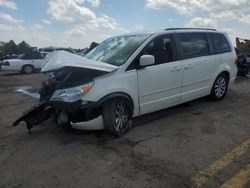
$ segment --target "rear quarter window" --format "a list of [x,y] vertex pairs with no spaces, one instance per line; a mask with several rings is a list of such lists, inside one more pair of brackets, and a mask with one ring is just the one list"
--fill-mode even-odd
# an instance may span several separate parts
[[214,53],[217,54],[223,53],[230,52],[232,51],[231,47],[226,37],[225,36],[225,35],[218,33],[212,33],[210,34],[214,47]]

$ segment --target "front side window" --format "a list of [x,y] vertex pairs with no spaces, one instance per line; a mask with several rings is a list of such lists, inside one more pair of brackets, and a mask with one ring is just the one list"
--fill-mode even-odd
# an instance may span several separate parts
[[182,58],[185,59],[193,58],[198,57],[205,56],[209,55],[209,48],[207,39],[206,34],[202,33],[180,33],[179,35],[181,50]]
[[171,36],[162,36],[156,38],[147,45],[144,49],[142,53],[142,55],[153,55],[155,59],[155,64],[161,64],[165,63],[172,62],[174,58],[173,51],[173,40]]
[[126,61],[134,52],[149,36],[150,35],[146,35],[142,34],[144,35],[134,35],[122,36],[110,38],[106,40],[100,44],[95,48],[88,53],[85,57],[89,59],[93,59],[94,60],[103,62],[114,65],[119,66],[125,63]]
[[224,35],[219,33],[212,33],[211,36],[214,46],[215,52],[216,54],[228,52],[231,52],[232,50],[228,41]]

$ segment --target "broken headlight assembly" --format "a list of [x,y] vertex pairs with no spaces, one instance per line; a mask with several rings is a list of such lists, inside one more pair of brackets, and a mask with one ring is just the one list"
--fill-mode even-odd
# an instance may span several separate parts
[[70,102],[74,102],[83,98],[91,89],[94,85],[94,81],[93,81],[86,84],[80,86],[64,89],[56,90],[52,96],[50,100],[53,101]]

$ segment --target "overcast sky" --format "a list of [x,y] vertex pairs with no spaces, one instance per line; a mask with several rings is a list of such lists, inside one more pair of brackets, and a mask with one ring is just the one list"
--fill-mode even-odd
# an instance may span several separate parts
[[234,42],[236,36],[246,38],[250,38],[250,0],[0,0],[0,41],[8,41],[12,39],[16,42],[24,40],[34,46],[42,47],[51,46],[59,46],[66,47],[83,48],[89,45],[93,41],[100,42],[109,36],[118,35],[124,33],[146,30],[159,30],[170,27],[205,27],[214,28],[228,32],[231,39]]

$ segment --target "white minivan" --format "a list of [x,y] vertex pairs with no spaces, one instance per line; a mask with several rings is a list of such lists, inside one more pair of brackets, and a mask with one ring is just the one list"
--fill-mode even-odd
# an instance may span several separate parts
[[236,65],[236,53],[228,37],[225,33],[210,29],[167,29],[163,31],[147,33],[128,34],[107,39],[83,57],[65,52],[58,53],[43,67],[42,72],[51,73],[48,82],[44,82],[40,92],[40,105],[36,108],[25,114],[14,123],[15,126],[21,121],[26,121],[27,125],[29,129],[33,126],[51,117],[59,124],[68,124],[76,128],[86,128],[90,129],[105,128],[114,135],[120,136],[124,134],[131,125],[131,118],[163,109],[205,96],[209,96],[214,100],[222,100],[226,95],[229,83],[235,79],[237,70]]

